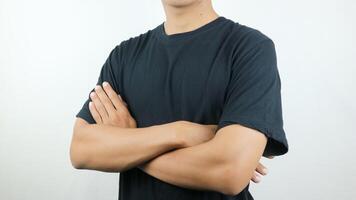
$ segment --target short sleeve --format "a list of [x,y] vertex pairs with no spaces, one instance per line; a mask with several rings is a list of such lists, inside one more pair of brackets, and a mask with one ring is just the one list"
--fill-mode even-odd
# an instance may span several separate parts
[[[118,79],[120,70],[121,61],[120,63],[121,57],[120,59],[121,55],[120,45],[118,45],[113,49],[112,49],[109,55],[102,66],[97,82],[97,85],[101,85],[104,81],[107,81],[113,88],[117,93],[119,90],[118,83]],[[88,97],[80,110],[76,115],[76,117],[80,117],[86,121],[90,124],[92,124],[96,123],[91,114],[89,110],[90,94],[93,90],[94,92],[94,86],[93,89],[88,93]]]
[[283,126],[281,95],[281,83],[279,73],[277,67],[276,54],[273,41],[268,38],[258,43],[247,51],[236,56],[232,63],[230,80],[226,92],[225,100],[222,113],[218,125],[218,130],[225,126],[233,124],[239,124],[259,131],[267,136],[268,140],[263,155],[268,156],[274,155],[275,156],[284,154],[288,152],[288,144]]

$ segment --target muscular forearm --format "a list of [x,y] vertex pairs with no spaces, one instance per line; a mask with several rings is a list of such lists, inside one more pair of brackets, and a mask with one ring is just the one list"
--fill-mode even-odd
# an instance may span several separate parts
[[158,157],[139,167],[140,168],[147,173],[163,181],[182,187],[194,189],[220,191],[224,189],[221,183],[224,183],[224,174],[227,173],[230,167],[218,154],[216,149],[211,149],[211,141],[196,146],[180,149],[166,153]]
[[[239,193],[248,184],[253,172],[257,165],[259,158],[262,153],[261,148],[256,148],[256,139],[251,139],[249,135],[257,135],[255,131],[247,130],[240,127],[233,129],[229,127],[225,129],[225,133],[220,135],[218,134],[210,141],[194,146],[176,150],[164,154],[138,167],[147,173],[161,180],[177,186],[194,189],[218,191],[230,195],[234,195]],[[259,136],[259,146],[263,146],[264,140],[262,136]]]
[[178,148],[181,144],[174,131],[168,124],[154,126],[142,128],[123,128],[111,126],[92,124],[83,124],[75,125],[71,148],[71,159],[74,166],[80,169],[90,169],[109,172],[120,172],[140,164],[172,149]]

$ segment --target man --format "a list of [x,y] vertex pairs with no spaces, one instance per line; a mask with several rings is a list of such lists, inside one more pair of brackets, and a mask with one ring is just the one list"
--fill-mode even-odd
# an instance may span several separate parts
[[250,178],[257,183],[265,167],[258,163],[262,156],[269,157],[287,153],[288,145],[283,127],[281,100],[281,85],[276,60],[274,45],[271,39],[257,30],[240,24],[217,14],[213,9],[210,0],[162,0],[167,20],[150,31],[123,41],[112,50],[101,70],[97,85],[77,115],[70,152],[73,166],[78,169],[89,169],[110,172],[120,172],[120,186],[119,199],[124,200],[178,199],[182,200],[253,199],[248,190]]

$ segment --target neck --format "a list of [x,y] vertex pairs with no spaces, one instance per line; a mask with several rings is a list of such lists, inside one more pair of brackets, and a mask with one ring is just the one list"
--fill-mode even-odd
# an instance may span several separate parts
[[164,28],[167,35],[186,32],[191,31],[200,27],[216,19],[219,15],[215,12],[213,8],[210,0],[203,1],[197,1],[189,5],[183,6],[173,6],[163,3],[164,8],[166,16],[166,20],[164,23]]

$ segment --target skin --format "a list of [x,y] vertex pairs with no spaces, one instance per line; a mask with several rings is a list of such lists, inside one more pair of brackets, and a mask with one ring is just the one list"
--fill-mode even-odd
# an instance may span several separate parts
[[[97,124],[89,124],[83,119],[77,117],[74,127],[72,140],[70,150],[70,157],[73,166],[78,169],[89,169],[110,172],[122,172],[145,162],[164,153],[172,150],[196,145],[209,140],[213,137],[216,125],[203,125],[178,121],[165,124],[142,128],[137,128],[136,123],[130,114],[124,103],[111,88],[110,85],[106,85],[107,93],[98,85],[95,89],[96,92],[90,95],[93,103],[90,103],[89,108]],[[101,113],[99,117],[97,113]]]
[[[98,125],[110,125],[134,128],[137,126],[131,122],[132,118],[127,108],[126,109],[127,103],[122,100],[119,95],[114,92],[109,84],[105,82],[102,89],[99,85],[96,90],[91,94],[92,102],[90,105],[89,109]],[[179,159],[179,151],[175,151],[177,155],[174,155],[174,150],[173,152],[167,153],[166,156],[160,156],[144,164],[137,166],[141,169],[150,174],[166,181],[183,187],[187,187],[197,189],[210,189],[212,188],[219,191],[223,191],[223,188],[214,188],[214,183],[211,184],[211,188],[203,187],[199,187],[199,185],[190,185],[190,182],[184,182],[188,179],[184,176],[188,176],[186,171],[182,169],[181,175],[185,178],[179,179],[173,175],[178,174],[176,165],[169,164],[171,163],[176,163]],[[260,181],[261,175],[267,175],[267,168],[260,163],[259,162],[251,178],[253,182],[257,183]],[[209,127],[206,130],[208,134],[214,133],[215,131],[216,125],[203,125]],[[163,167],[166,171],[168,166],[172,167],[169,171],[175,173],[170,175],[160,174]],[[202,152],[209,152],[211,145],[206,141],[205,146],[200,144],[200,148],[207,148]],[[203,167],[206,168],[206,165],[202,166],[197,166],[198,171],[192,173],[199,173]],[[191,124],[190,122],[184,122],[179,125],[188,126]],[[109,116],[116,116],[116,120],[112,120]],[[194,155],[194,149],[187,153]],[[201,174],[197,176],[197,180],[201,180]],[[202,182],[201,185],[206,185],[208,182]],[[202,157],[198,154],[196,160]],[[218,163],[224,163],[220,159]],[[225,139],[222,143],[226,144]],[[183,160],[177,163],[185,162]],[[224,164],[228,165],[228,161]],[[124,107],[120,108],[120,106],[126,106]],[[237,133],[231,133],[235,135]],[[226,193],[230,194],[228,191]],[[104,109],[101,108],[108,108]]]
[[[216,132],[216,125],[203,125],[186,121],[180,121],[143,128],[137,128],[136,123],[130,114],[126,104],[112,89],[109,84],[103,84],[103,87],[97,85],[95,91],[91,95],[90,111],[97,124],[89,124],[81,118],[77,118],[74,126],[70,154],[73,166],[78,169],[88,169],[109,172],[121,172],[133,167],[137,167],[156,178],[175,185],[188,188],[206,190],[213,190],[230,195],[238,194],[251,180],[256,183],[260,182],[262,175],[267,175],[267,169],[259,161],[268,139],[260,132],[236,124],[225,127]],[[162,0],[166,18],[164,25],[165,31],[167,35],[191,31],[217,18],[218,14],[213,9],[210,0]]]
[[219,16],[214,10],[210,0],[162,0],[162,4],[166,15],[166,20],[164,24],[165,31],[167,35],[185,32],[193,30],[215,19]]

